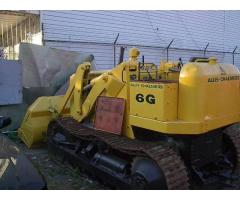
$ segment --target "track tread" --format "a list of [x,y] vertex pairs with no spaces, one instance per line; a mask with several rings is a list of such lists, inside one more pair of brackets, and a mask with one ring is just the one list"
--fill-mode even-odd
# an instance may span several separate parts
[[189,189],[190,185],[187,170],[183,162],[180,157],[171,147],[159,144],[160,143],[152,143],[135,140],[130,140],[130,139],[113,134],[111,134],[101,131],[94,130],[86,127],[76,121],[72,118],[60,118],[56,120],[57,124],[69,133],[78,138],[87,140],[90,139],[90,140],[95,139],[100,140],[108,144],[111,148],[116,149],[130,155],[143,156],[149,157],[155,161],[159,166],[163,172],[165,176],[167,184],[168,189],[179,190]]

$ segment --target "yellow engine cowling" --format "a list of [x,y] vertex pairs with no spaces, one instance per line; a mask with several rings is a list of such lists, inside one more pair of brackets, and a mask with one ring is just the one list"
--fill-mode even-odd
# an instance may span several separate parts
[[159,121],[172,121],[177,120],[178,90],[178,83],[173,81],[169,81],[151,82],[132,81],[130,84],[130,114],[133,115]]
[[[130,123],[131,125],[148,129],[162,133],[171,134],[189,134],[193,135],[205,133],[240,121],[240,74],[239,70],[236,66],[229,64],[220,64],[216,62],[216,59],[210,59],[197,62],[192,62],[185,64],[181,70],[178,82],[169,81],[165,82],[162,79],[160,82],[130,83],[130,98]],[[154,98],[155,100],[154,104],[147,102],[148,97]],[[140,102],[138,99],[140,96]]]
[[186,64],[182,69],[180,74],[179,83],[179,105],[178,114],[179,120],[195,122],[202,122],[208,129],[212,129],[239,121],[240,111],[240,79],[239,81],[240,74],[239,70],[236,66],[229,64],[220,64],[215,61],[215,59],[210,59],[208,63],[200,62],[195,62]]

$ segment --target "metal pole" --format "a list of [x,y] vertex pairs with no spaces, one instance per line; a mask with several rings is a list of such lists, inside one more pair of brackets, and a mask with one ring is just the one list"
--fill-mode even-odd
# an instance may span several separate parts
[[172,44],[174,40],[173,38],[172,40],[169,44],[166,49],[167,49],[167,60],[168,62],[169,54],[169,49]]
[[120,48],[120,52],[118,64],[122,63],[124,58],[124,53],[125,49],[122,45]]
[[2,47],[4,47],[4,36],[3,23],[1,25],[1,29],[2,43]]
[[15,42],[16,46],[18,43],[18,31],[17,33],[18,29],[17,25],[18,26],[17,22],[16,21],[15,24],[15,39],[16,37]]
[[29,16],[28,24],[29,28],[28,26],[29,30],[28,31],[29,35],[29,39],[30,41],[28,42],[32,43],[32,37],[31,24],[31,19]]
[[208,42],[204,50],[204,57],[205,57],[207,49],[209,45],[209,44]]
[[36,17],[34,17],[33,20],[33,34],[36,34]]
[[114,48],[114,66],[116,66],[116,46],[115,46],[117,42],[119,36],[119,32],[117,36],[115,39],[114,44],[113,42]]
[[41,23],[41,27],[39,25],[39,30],[41,28],[42,36],[42,45],[46,45],[45,44],[46,39],[45,41],[44,30],[44,23]]
[[25,25],[24,30],[24,39],[26,43],[27,41],[27,28],[26,19],[24,22],[24,27]]
[[237,46],[236,46],[233,51],[232,54],[233,62],[233,66],[235,62],[235,52],[237,48]]
[[7,35],[6,34],[7,38],[6,40],[7,44],[6,42],[7,46],[6,45],[7,48],[7,57],[5,58],[9,59],[10,52],[9,45],[9,37],[8,32],[9,32],[7,24],[5,24]]
[[20,43],[21,43],[23,39],[21,38],[23,38],[22,35],[22,23],[20,23],[19,27],[20,25]]
[[11,41],[12,45],[11,43],[12,47],[12,59],[15,59],[14,44],[14,42],[13,37],[14,39],[13,35],[13,31],[12,24],[11,25]]

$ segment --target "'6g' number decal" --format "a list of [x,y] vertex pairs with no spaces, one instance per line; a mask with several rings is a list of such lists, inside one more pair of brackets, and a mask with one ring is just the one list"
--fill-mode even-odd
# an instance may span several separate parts
[[140,93],[136,95],[136,101],[139,102],[144,102],[146,100],[147,103],[151,104],[155,104],[155,96],[151,94],[146,95],[146,99],[143,94]]

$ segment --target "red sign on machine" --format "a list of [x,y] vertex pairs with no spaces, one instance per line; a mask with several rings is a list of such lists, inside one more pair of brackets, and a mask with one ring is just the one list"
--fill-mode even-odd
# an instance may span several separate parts
[[94,122],[94,126],[96,129],[105,131],[120,135],[122,130],[125,106],[125,100],[121,98],[105,97],[100,96],[102,97],[98,97],[96,105],[96,109]]

